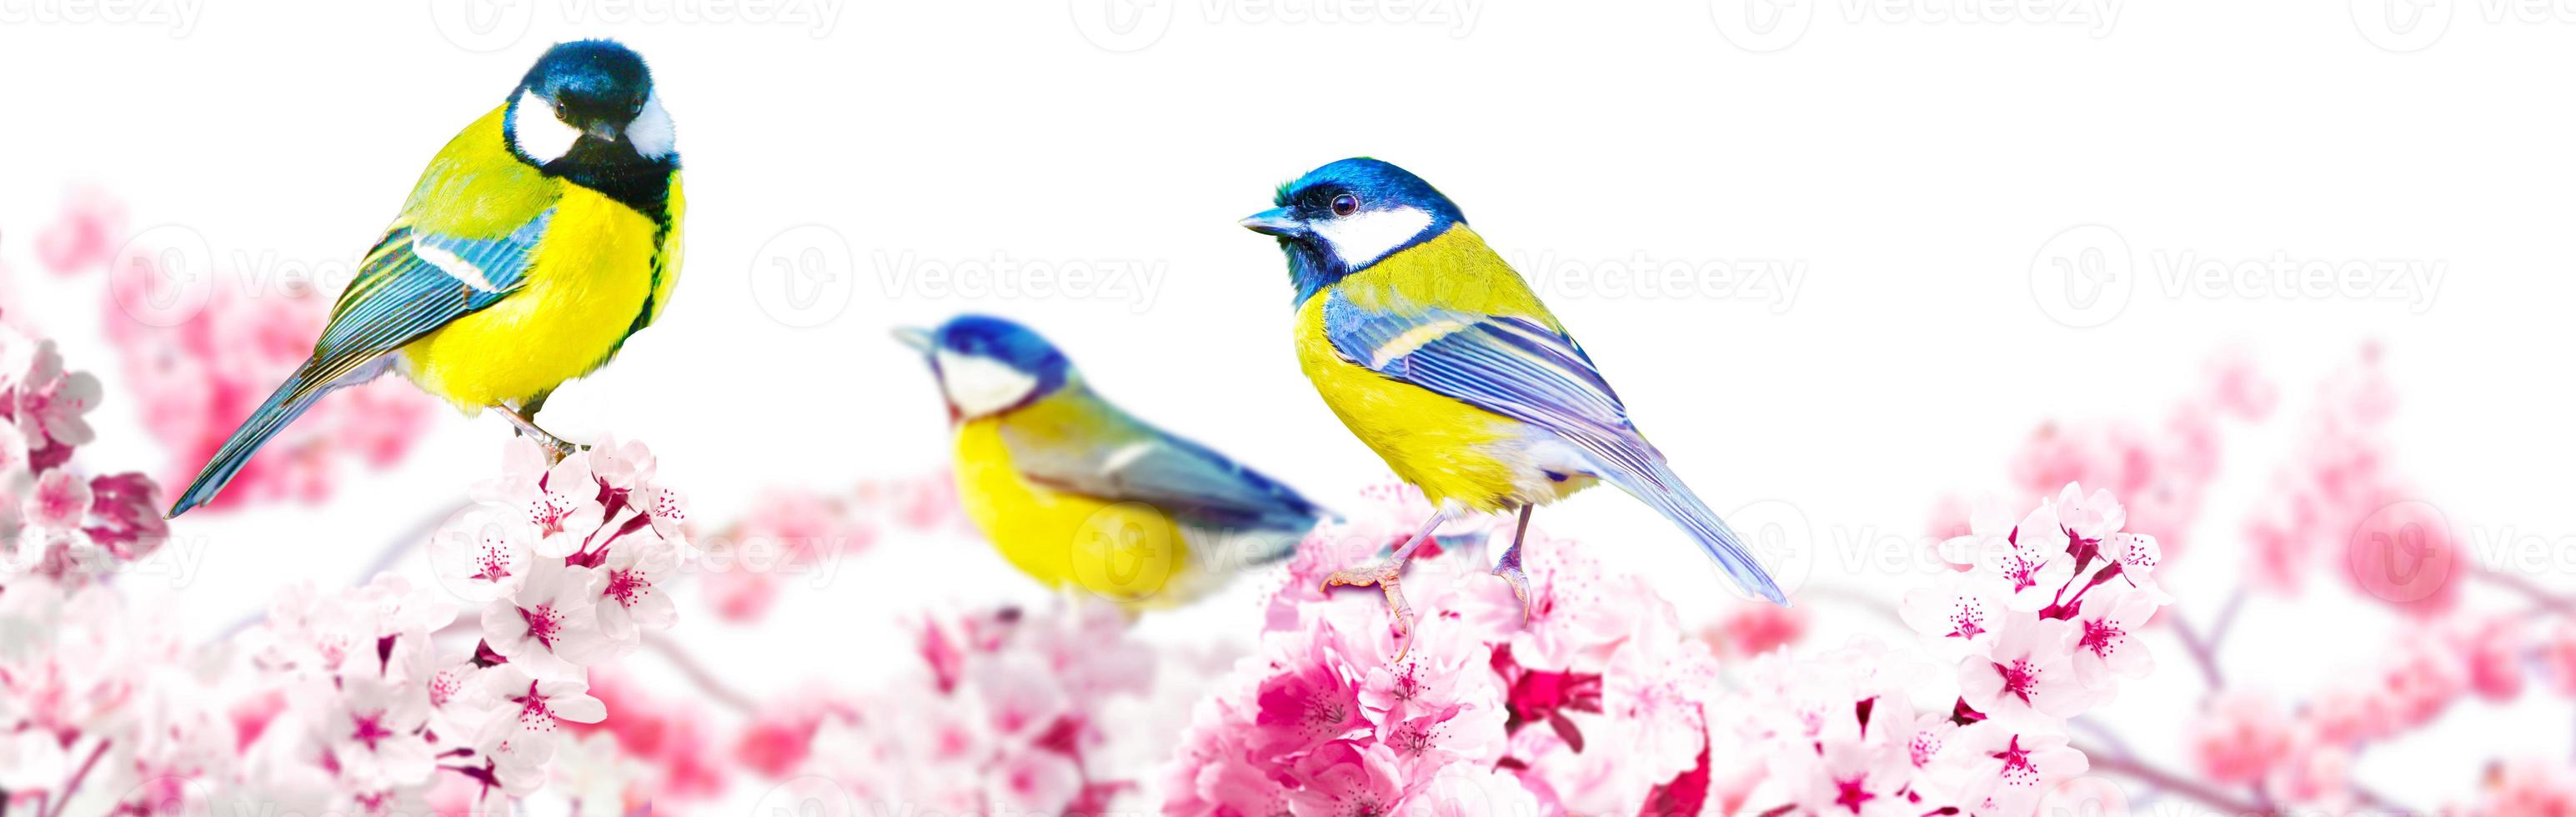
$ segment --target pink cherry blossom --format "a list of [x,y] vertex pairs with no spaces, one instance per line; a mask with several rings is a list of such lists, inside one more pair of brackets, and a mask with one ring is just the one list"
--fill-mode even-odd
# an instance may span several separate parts
[[1964,727],[1951,738],[1946,749],[1965,760],[1970,768],[1960,788],[1959,801],[1970,815],[2004,814],[2017,815],[2033,813],[2046,793],[2057,784],[2086,772],[2091,766],[2084,754],[2070,747],[2067,735],[2052,731],[2024,731],[1990,720]]
[[35,242],[38,259],[45,268],[58,275],[67,275],[108,264],[125,238],[125,208],[116,200],[94,189],[75,190],[68,198],[55,221],[38,234]]
[[485,605],[481,619],[485,641],[517,671],[547,681],[574,682],[583,678],[581,666],[612,651],[612,646],[598,624],[596,610],[604,578],[591,571],[563,565],[559,560],[537,559],[523,585],[510,596]]
[[2090,705],[2094,699],[2073,668],[2073,651],[2080,632],[2068,622],[2014,613],[2004,622],[1991,656],[1969,656],[1959,663],[1958,680],[1961,698],[1980,712],[1999,718],[2026,723],[2071,717]]
[[471,508],[441,528],[428,545],[430,561],[442,584],[468,602],[489,602],[510,597],[525,583],[534,563],[534,532],[514,512],[488,505]]
[[334,690],[319,697],[328,707],[310,717],[315,739],[353,780],[404,786],[425,782],[433,770],[432,747],[420,731],[428,719],[429,700],[423,689],[400,678],[373,677],[361,674],[338,678]]
[[1898,608],[1899,617],[1918,632],[1972,653],[1984,654],[1992,648],[2006,614],[2000,602],[1988,592],[1993,584],[1965,573],[1946,573],[1935,577],[1932,586],[1916,588],[1907,592]]
[[612,641],[631,642],[642,632],[666,630],[677,618],[676,609],[660,584],[669,580],[680,563],[678,548],[667,542],[621,543],[610,548],[606,561],[598,568],[601,599],[595,608],[602,632]]
[[2258,784],[2286,758],[2294,740],[2292,723],[2276,701],[2260,694],[2236,693],[2218,698],[2195,723],[2191,744],[2195,766],[2211,780],[2223,783]]
[[600,700],[587,694],[587,686],[580,681],[534,679],[513,664],[494,668],[483,677],[489,695],[500,702],[473,740],[476,747],[498,755],[539,763],[551,757],[564,723],[597,723],[606,716],[606,707]]
[[2145,624],[2161,604],[2153,589],[2135,589],[2106,585],[2089,590],[2072,624],[2076,634],[2072,665],[2079,682],[2089,689],[2106,689],[2112,684],[2111,675],[2139,678],[2151,673],[2155,665],[2142,636]]
[[2576,771],[2572,771],[2562,762],[2525,758],[2520,758],[2497,764],[2486,776],[2486,783],[2477,802],[2454,812],[2469,817],[2528,817],[2576,814]]

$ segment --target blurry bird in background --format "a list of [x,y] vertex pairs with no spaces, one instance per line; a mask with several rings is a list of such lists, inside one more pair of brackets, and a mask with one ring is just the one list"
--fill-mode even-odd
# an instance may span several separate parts
[[1061,351],[1019,323],[968,314],[930,330],[898,330],[897,337],[924,356],[941,388],[955,429],[956,480],[966,513],[1016,568],[1051,588],[1072,585],[1136,610],[1180,605],[1214,590],[1242,569],[1286,557],[1323,514],[1317,506],[1286,486],[1198,444],[1142,422],[1093,392]]
[[1747,593],[1786,605],[1785,597],[1735,533],[1688,489],[1630,421],[1623,405],[1584,352],[1514,270],[1468,227],[1459,208],[1419,177],[1385,161],[1357,157],[1327,164],[1278,189],[1272,208],[1242,220],[1241,226],[1276,238],[1286,256],[1296,302],[1295,343],[1302,369],[1332,410],[1404,480],[1422,489],[1438,509],[1415,536],[1379,565],[1335,571],[1324,585],[1380,585],[1400,632],[1410,632],[1410,611],[1398,587],[1403,564],[1444,523],[1466,513],[1519,512],[1518,530],[1493,573],[1509,581],[1527,613],[1528,591],[1519,551],[1532,509],[1606,480],[1678,524]]
[[467,126],[432,159],[388,230],[362,262],[357,277],[341,295],[310,357],[233,433],[168,512],[177,516],[212,499],[269,438],[331,392],[395,371],[464,412],[493,411],[561,456],[573,446],[536,426],[534,417],[557,386],[603,366],[632,334],[653,322],[667,303],[679,273],[683,209],[675,131],[639,54],[611,40],[558,43],[537,60],[502,104]]

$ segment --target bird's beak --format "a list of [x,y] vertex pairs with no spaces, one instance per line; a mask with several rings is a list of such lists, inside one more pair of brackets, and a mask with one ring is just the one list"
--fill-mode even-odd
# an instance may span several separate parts
[[594,122],[583,128],[588,135],[606,142],[616,142],[622,138],[622,126],[606,122]]
[[911,327],[900,327],[893,330],[892,334],[900,342],[918,352],[926,355],[932,353],[934,346],[932,335],[928,330]]
[[1274,236],[1289,237],[1305,234],[1306,224],[1294,215],[1288,208],[1280,207],[1260,212],[1241,220],[1240,225],[1255,232]]

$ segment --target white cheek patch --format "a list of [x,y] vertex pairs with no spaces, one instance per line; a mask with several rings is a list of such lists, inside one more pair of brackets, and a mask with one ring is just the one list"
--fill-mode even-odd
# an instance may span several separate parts
[[1010,407],[1024,399],[1037,387],[1037,378],[997,360],[942,350],[936,354],[943,389],[950,403],[967,417],[986,416]]
[[676,136],[672,120],[660,102],[657,90],[651,94],[627,127],[625,133],[629,143],[641,158],[658,159],[670,156],[676,145]]
[[1321,237],[1344,266],[1355,269],[1376,261],[1421,233],[1434,220],[1428,212],[1413,207],[1398,207],[1382,210],[1364,210],[1348,216],[1324,218],[1310,222],[1310,227]]
[[555,108],[540,97],[523,92],[511,115],[511,129],[514,145],[523,153],[540,164],[549,163],[567,154],[582,134],[579,130],[561,121]]

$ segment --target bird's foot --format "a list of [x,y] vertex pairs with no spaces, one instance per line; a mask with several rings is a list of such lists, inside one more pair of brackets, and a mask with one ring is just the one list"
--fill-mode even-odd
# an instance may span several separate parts
[[502,415],[512,426],[517,435],[527,437],[538,443],[546,450],[549,466],[559,463],[573,454],[588,449],[587,445],[575,444],[537,426],[528,414],[495,405],[494,410]]
[[1491,571],[1492,575],[1502,579],[1508,583],[1520,605],[1522,626],[1526,627],[1530,618],[1530,593],[1527,577],[1517,563],[1516,558],[1497,566]]
[[1406,559],[1399,557],[1364,567],[1338,570],[1323,579],[1322,588],[1327,594],[1336,586],[1378,586],[1383,592],[1389,610],[1393,618],[1394,632],[1399,641],[1399,649],[1395,660],[1400,660],[1409,649],[1411,633],[1412,615],[1411,608],[1400,590],[1400,578]]
[[1533,507],[1525,505],[1519,511],[1519,522],[1512,541],[1491,573],[1510,584],[1519,603],[1522,614],[1522,626],[1526,627],[1530,617],[1530,595],[1527,578],[1522,569],[1521,550]]
[[545,449],[549,465],[558,464],[573,454],[588,449],[587,445],[573,443],[532,427],[520,431],[520,435],[529,437]]

